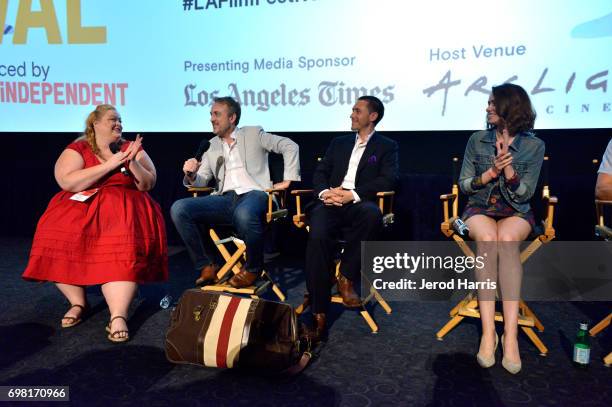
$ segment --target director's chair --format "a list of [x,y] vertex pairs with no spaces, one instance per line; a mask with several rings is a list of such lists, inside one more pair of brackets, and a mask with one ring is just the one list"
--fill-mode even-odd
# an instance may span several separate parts
[[[369,293],[366,297],[362,299],[360,314],[368,325],[373,333],[377,333],[379,328],[366,306],[372,301],[374,304],[378,302],[388,315],[393,311],[389,305],[362,273],[362,280],[366,280],[369,286]],[[394,191],[377,192],[379,210],[380,209],[383,216],[383,227],[389,227],[394,221],[393,205]],[[307,190],[294,190],[290,193],[295,197],[296,203],[296,213],[293,217],[293,222],[296,227],[310,230],[306,222],[306,215],[303,211],[302,200],[304,196],[312,197],[314,191],[309,189]],[[306,293],[302,304],[295,309],[297,315],[302,314],[310,304],[309,295],[310,294]],[[331,296],[331,303],[343,303],[342,298],[337,292]],[[340,272],[340,260],[338,255],[335,266],[335,280]],[[337,242],[342,246],[343,240]]]
[[[234,288],[227,283],[233,274],[238,274],[246,259],[246,245],[244,241],[237,237],[231,225],[216,225],[209,229],[209,235],[225,261],[217,273],[218,283],[203,286],[202,290],[248,295],[257,299],[269,286],[281,302],[285,301],[286,297],[280,288],[272,279],[268,272],[263,270],[260,277],[253,286],[242,288]],[[288,211],[285,206],[286,200],[286,190],[280,189],[269,189],[265,191],[268,195],[268,208],[266,214],[266,222],[269,228],[272,223],[287,217]],[[206,187],[189,187],[188,191],[195,197],[212,192],[214,188]],[[231,232],[224,238],[220,238],[216,228],[229,230]]]
[[[544,244],[549,242],[555,238],[555,230],[553,226],[554,208],[558,201],[556,197],[550,195],[548,183],[548,157],[544,157],[540,179],[542,183],[542,190],[541,197],[545,207],[545,213],[541,225],[536,224],[536,228],[528,238],[531,242],[520,254],[521,265]],[[453,226],[454,221],[459,218],[459,192],[458,180],[461,163],[459,158],[453,157],[453,181],[451,193],[441,195],[440,198],[443,204],[443,221],[440,226],[443,234],[455,241],[466,256],[475,258],[475,255],[464,239]],[[477,297],[475,292],[470,292],[465,298],[450,311],[450,319],[436,334],[437,340],[443,340],[444,336],[461,322],[464,318],[468,317],[480,319]],[[543,333],[544,327],[538,318],[523,300],[519,300],[519,309],[518,324],[539,351],[541,356],[546,356],[548,349],[534,331],[534,327]],[[503,322],[503,315],[499,312],[495,312],[495,322]]]
[[[596,199],[595,202],[597,221],[595,228],[595,235],[600,239],[607,241],[612,241],[612,228],[611,228],[605,224],[605,218],[604,213],[606,208],[612,208],[612,201],[600,200]],[[593,326],[589,332],[590,336],[595,336],[602,331],[612,323],[612,312],[610,314],[594,326]],[[612,365],[612,351],[603,359],[605,365],[608,366]],[[594,160],[594,164],[597,164],[597,160]]]

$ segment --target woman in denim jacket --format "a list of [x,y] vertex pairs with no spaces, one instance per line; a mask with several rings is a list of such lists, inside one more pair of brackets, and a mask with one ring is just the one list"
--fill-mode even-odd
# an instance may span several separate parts
[[[478,242],[478,253],[485,256],[485,267],[475,272],[478,281],[493,281],[499,285],[503,302],[504,330],[502,337],[503,356],[502,365],[511,373],[517,373],[522,369],[517,339],[518,327],[518,310],[522,272],[520,260],[519,244],[528,237],[535,223],[529,202],[535,190],[544,156],[544,142],[534,136],[532,132],[536,115],[532,107],[529,97],[522,87],[512,84],[504,84],[493,88],[486,110],[488,129],[472,134],[467,144],[459,181],[460,190],[469,196],[463,217],[469,228],[471,238]],[[498,339],[495,329],[495,289],[490,285],[478,291],[479,304],[483,333],[477,357],[478,364],[486,368],[493,366]]]

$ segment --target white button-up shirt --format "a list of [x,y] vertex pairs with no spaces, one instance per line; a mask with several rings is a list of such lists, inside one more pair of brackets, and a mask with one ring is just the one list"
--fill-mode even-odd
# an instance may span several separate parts
[[[365,141],[362,142],[358,134],[356,135],[355,142],[351,155],[347,172],[341,185],[345,189],[350,190],[353,195],[354,201],[356,203],[361,201],[360,197],[355,191],[355,183],[358,166],[366,148],[367,144],[374,133],[374,131],[366,137]],[[329,190],[325,189],[319,195],[320,200],[323,193]]]
[[225,165],[225,176],[222,193],[234,190],[236,194],[240,195],[255,190],[261,190],[261,189],[248,173],[242,162],[237,145],[235,130],[231,135],[232,143],[228,145],[224,140],[223,143],[223,153]]

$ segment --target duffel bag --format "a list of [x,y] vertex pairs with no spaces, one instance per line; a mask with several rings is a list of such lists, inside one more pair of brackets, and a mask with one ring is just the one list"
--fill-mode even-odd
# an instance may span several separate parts
[[273,371],[295,373],[303,369],[311,355],[301,348],[295,312],[290,305],[261,299],[246,298],[222,293],[203,291],[199,289],[189,289],[184,292],[172,314],[169,328],[167,332],[165,348],[167,359],[174,363],[190,363],[209,367],[263,369]]

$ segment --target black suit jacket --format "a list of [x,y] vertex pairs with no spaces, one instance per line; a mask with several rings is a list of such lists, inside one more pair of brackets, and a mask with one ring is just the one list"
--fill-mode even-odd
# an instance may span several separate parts
[[[355,191],[363,201],[367,200],[376,201],[376,192],[393,190],[398,178],[398,145],[395,141],[375,132],[371,137],[367,144],[358,166],[355,183]],[[328,148],[325,155],[316,168],[313,177],[314,193],[317,198],[322,190],[341,186],[348,169],[351,153],[355,143],[355,133],[334,138]]]

